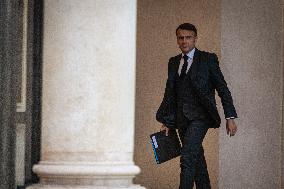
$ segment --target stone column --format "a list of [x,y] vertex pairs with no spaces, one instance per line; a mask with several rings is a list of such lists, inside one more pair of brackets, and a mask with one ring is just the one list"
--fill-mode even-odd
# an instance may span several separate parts
[[38,188],[60,189],[65,188],[85,188],[108,189],[118,188],[123,189],[130,188],[145,189],[141,186],[133,184],[132,180],[141,170],[133,163],[134,139],[134,112],[136,29],[136,1],[130,0],[86,0],[82,1],[70,0],[45,0],[44,9],[43,69],[42,145],[41,160],[38,165],[34,166],[33,170],[40,178],[40,184],[29,187],[33,189]]

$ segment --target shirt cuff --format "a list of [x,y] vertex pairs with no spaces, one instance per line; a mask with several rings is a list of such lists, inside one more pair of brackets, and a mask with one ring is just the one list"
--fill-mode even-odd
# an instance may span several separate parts
[[225,119],[235,119],[235,117],[228,117]]

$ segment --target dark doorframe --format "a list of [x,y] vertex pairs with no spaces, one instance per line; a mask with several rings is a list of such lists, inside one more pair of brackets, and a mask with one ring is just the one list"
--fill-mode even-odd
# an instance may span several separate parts
[[21,47],[18,41],[19,33],[20,29],[21,15],[20,8],[18,2],[9,0],[2,0],[0,3],[0,59],[0,80],[1,78],[0,87],[0,154],[0,188],[11,189],[15,189],[15,142],[16,132],[15,128],[16,102],[16,98],[14,98],[16,93],[16,84],[15,78],[17,69],[15,64],[20,61],[21,57],[20,58]]
[[30,111],[27,115],[30,124],[27,125],[26,132],[25,165],[25,186],[27,186],[38,182],[39,180],[36,174],[32,170],[33,165],[37,164],[40,160],[41,136],[41,104],[42,78],[42,54],[43,22],[43,0],[29,0],[28,6],[29,12],[28,16],[29,18],[28,46],[28,50],[31,55],[29,60],[31,63],[27,64],[31,67],[27,69],[29,70],[28,75],[30,82],[28,84],[32,92],[29,95],[29,100],[30,104],[29,111]]
[[[22,1],[12,0],[2,0],[0,3],[0,154],[0,189],[16,189],[16,175],[15,164],[16,146],[17,98],[16,99],[18,82],[16,78],[19,73],[19,69],[18,65],[20,65],[22,52],[22,24],[23,18]],[[31,124],[28,125],[26,131],[29,134],[26,134],[27,139],[25,151],[25,185],[18,188],[23,188],[28,185],[38,182],[38,178],[32,171],[32,165],[37,164],[40,159],[41,112],[41,100],[42,78],[42,49],[43,5],[43,0],[29,0],[29,24],[31,22],[29,36],[29,48],[32,55],[30,60],[32,64],[31,69],[31,76],[32,88],[31,103]],[[23,117],[25,120],[26,116]]]
[[37,175],[32,172],[32,166],[36,164],[40,161],[41,134],[41,108],[42,102],[41,104],[42,90],[42,50],[43,28],[43,0],[36,0],[33,4],[33,50],[32,83],[32,114],[31,137],[31,151],[25,153],[31,153],[30,156],[31,157],[29,166],[26,167],[26,184],[35,183],[39,181]]

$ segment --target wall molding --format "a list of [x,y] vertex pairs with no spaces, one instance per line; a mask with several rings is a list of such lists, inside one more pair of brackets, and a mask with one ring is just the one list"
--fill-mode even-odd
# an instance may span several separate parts
[[27,38],[28,14],[28,0],[23,0],[23,26],[22,30],[23,34],[22,43],[22,48],[21,65],[21,69],[22,67],[21,74],[21,102],[17,102],[17,112],[25,112],[26,110],[26,104],[27,86]]
[[24,186],[25,184],[25,144],[26,139],[25,137],[26,129],[26,125],[22,123],[17,123],[16,126],[16,146],[15,165],[15,174],[16,184],[19,186]]

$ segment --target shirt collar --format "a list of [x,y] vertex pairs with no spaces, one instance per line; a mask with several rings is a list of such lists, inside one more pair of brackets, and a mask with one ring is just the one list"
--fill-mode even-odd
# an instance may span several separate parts
[[[193,59],[194,54],[195,50],[195,48],[194,48],[186,54],[189,58],[189,59]],[[184,55],[184,53],[182,53],[182,58]]]

